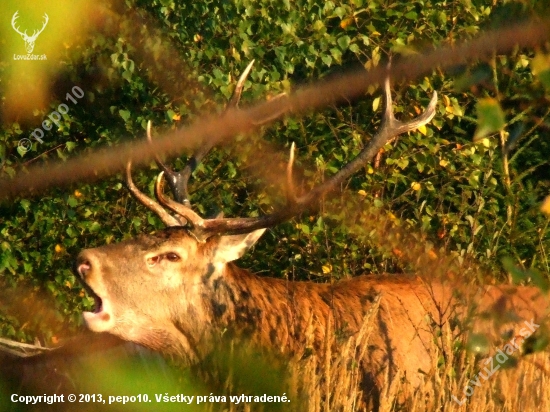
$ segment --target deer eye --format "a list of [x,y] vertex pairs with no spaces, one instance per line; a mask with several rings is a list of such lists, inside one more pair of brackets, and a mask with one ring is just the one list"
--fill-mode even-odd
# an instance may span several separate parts
[[171,262],[176,262],[180,260],[180,257],[176,253],[170,252],[165,255],[167,260]]
[[160,261],[161,257],[158,255],[156,256],[154,256],[147,259],[147,265],[151,267],[154,266]]

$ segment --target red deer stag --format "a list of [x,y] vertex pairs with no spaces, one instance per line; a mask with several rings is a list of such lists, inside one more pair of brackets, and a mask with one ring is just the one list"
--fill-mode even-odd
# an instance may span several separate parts
[[[401,122],[393,117],[389,79],[384,84],[385,107],[380,130],[357,157],[336,174],[304,195],[298,196],[292,186],[293,146],[287,169],[287,205],[271,214],[252,218],[222,218],[204,219],[191,209],[187,185],[191,173],[211,147],[204,147],[197,151],[181,173],[174,172],[157,159],[161,172],[156,182],[155,193],[158,203],[138,190],[132,182],[130,164],[126,171],[127,184],[133,195],[142,203],[157,214],[168,227],[162,231],[120,243],[82,251],[77,259],[77,271],[87,290],[95,299],[95,311],[83,313],[88,328],[96,332],[109,332],[121,338],[185,360],[190,364],[195,364],[210,355],[219,336],[227,334],[299,359],[308,351],[327,351],[328,330],[345,330],[351,338],[363,333],[364,343],[355,353],[363,399],[376,409],[390,390],[402,392],[394,386],[408,387],[421,398],[429,386],[431,378],[439,356],[445,356],[436,338],[436,330],[450,330],[453,337],[453,315],[466,322],[468,314],[496,309],[501,315],[518,315],[506,332],[525,337],[524,331],[514,332],[523,325],[517,319],[539,322],[545,313],[546,301],[535,288],[492,287],[469,291],[461,297],[453,287],[436,282],[425,282],[422,276],[361,276],[331,284],[287,281],[279,278],[258,276],[238,267],[233,263],[257,242],[264,230],[311,207],[321,195],[340,186],[342,182],[375,156],[383,145],[397,136],[427,124],[435,115],[437,96],[435,92],[425,112],[411,121]],[[250,65],[239,81],[230,105],[237,104]],[[163,192],[163,178],[169,181],[175,200],[166,197]],[[463,387],[457,389],[457,401],[464,402]],[[466,309],[465,295],[475,304]]]

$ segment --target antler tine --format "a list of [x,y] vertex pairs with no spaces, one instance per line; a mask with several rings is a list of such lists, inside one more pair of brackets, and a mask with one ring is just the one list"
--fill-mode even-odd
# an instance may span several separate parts
[[132,195],[141,203],[156,214],[157,214],[164,224],[168,226],[180,226],[183,224],[177,219],[171,215],[158,203],[143,193],[137,188],[133,182],[131,175],[131,161],[129,161],[126,166],[126,182],[129,189]]
[[[437,91],[433,92],[431,101],[425,111],[417,117],[407,122],[402,122],[395,119],[392,107],[392,101],[389,76],[385,78],[384,85],[384,112],[381,124],[381,129],[378,133],[378,135],[388,135],[387,139],[390,139],[396,137],[401,134],[417,129],[417,128],[430,122],[435,115],[435,107],[437,103]],[[388,141],[386,140],[384,144]]]
[[289,160],[286,171],[287,183],[287,204],[292,204],[296,203],[297,199],[293,179],[293,168],[295,153],[295,144],[296,143],[292,142],[290,151]]
[[198,228],[202,227],[204,222],[203,218],[196,213],[188,206],[177,202],[169,198],[165,197],[163,188],[164,186],[163,171],[158,176],[155,183],[155,195],[159,202],[174,212],[178,214],[178,216],[185,220],[184,226],[187,226],[192,229],[196,227]]
[[244,84],[251,70],[255,60],[253,59],[247,66],[239,78],[234,91],[226,107],[226,110],[230,108],[237,108],[240,101],[241,94],[244,87]]

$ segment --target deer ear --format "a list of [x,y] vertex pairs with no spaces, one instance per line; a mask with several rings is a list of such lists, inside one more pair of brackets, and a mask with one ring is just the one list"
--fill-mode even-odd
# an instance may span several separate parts
[[216,237],[215,244],[212,245],[213,261],[219,263],[225,263],[233,261],[241,257],[249,249],[255,244],[265,231],[267,229],[263,228],[246,234],[236,235],[228,235]]

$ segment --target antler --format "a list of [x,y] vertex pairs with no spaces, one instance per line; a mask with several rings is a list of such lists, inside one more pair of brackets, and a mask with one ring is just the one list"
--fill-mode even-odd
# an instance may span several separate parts
[[[128,162],[126,169],[126,181],[130,191],[139,201],[152,211],[156,213],[166,226],[173,226],[192,225],[191,218],[201,219],[198,215],[191,210],[188,189],[188,182],[192,174],[196,168],[211,149],[213,145],[209,143],[197,149],[188,160],[186,165],[181,172],[177,172],[168,166],[157,156],[155,156],[155,161],[161,172],[158,177],[155,192],[158,201],[165,206],[177,212],[169,205],[176,204],[187,211],[189,217],[179,216],[175,217],[171,215],[160,205],[152,199],[137,189],[133,182],[131,175],[131,162]],[[245,69],[241,75],[237,83],[234,91],[230,99],[225,108],[224,113],[231,108],[237,108],[238,106],[244,85],[254,63],[253,59]],[[163,189],[163,176],[167,180],[175,200],[175,202],[158,195]],[[152,144],[151,127],[151,120],[147,125],[147,139]]]
[[[161,205],[151,206],[146,204],[150,209],[156,212],[167,225],[172,226],[182,224],[188,227],[190,232],[200,241],[204,241],[210,237],[219,234],[238,234],[247,233],[257,229],[270,227],[288,219],[297,214],[312,207],[322,195],[335,189],[366,163],[372,160],[384,145],[399,135],[416,129],[430,122],[434,116],[437,102],[437,93],[434,91],[428,107],[421,115],[407,122],[402,122],[395,119],[393,111],[389,76],[384,82],[384,110],[380,129],[354,160],[347,164],[337,173],[307,193],[298,197],[295,192],[292,175],[295,147],[293,142],[291,146],[289,161],[287,167],[287,184],[286,193],[287,201],[285,207],[281,208],[270,214],[252,218],[225,218],[203,219],[189,207],[189,202],[185,203],[174,201],[166,197],[163,192],[163,172],[158,176],[155,187],[155,194],[159,203],[176,213],[177,218],[171,216],[164,210],[159,213],[158,209],[162,209]],[[210,147],[200,152],[203,156],[191,158],[200,160],[208,151]],[[172,219],[166,219],[167,214]],[[153,200],[147,198],[148,202]]]
[[[177,172],[165,165],[159,157],[155,156],[157,166],[162,170],[176,201],[185,205],[190,206],[188,187],[188,182],[192,174],[196,168],[212,148],[213,144],[208,143],[200,148],[189,158],[185,167],[181,172]],[[239,103],[244,84],[249,74],[254,63],[253,59],[245,69],[241,75],[237,83],[234,91],[224,111],[224,113],[231,108],[237,108]],[[148,122],[147,129],[147,140],[152,143],[151,132],[151,122]]]

